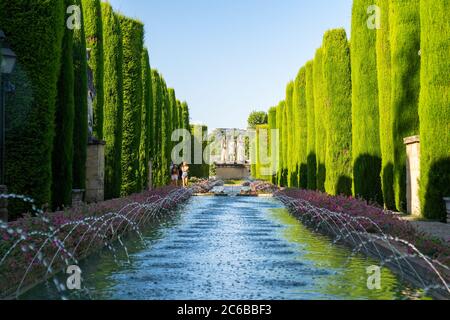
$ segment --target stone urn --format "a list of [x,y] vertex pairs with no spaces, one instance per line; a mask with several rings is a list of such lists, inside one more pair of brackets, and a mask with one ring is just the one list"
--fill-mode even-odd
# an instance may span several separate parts
[[450,197],[446,197],[445,199],[444,197],[444,201],[446,205],[447,217],[447,223],[450,224]]

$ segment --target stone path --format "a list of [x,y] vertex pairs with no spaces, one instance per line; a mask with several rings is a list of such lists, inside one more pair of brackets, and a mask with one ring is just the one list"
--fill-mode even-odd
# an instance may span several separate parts
[[446,224],[437,222],[423,221],[418,221],[411,217],[404,217],[403,219],[410,222],[416,229],[429,235],[450,243],[450,224]]

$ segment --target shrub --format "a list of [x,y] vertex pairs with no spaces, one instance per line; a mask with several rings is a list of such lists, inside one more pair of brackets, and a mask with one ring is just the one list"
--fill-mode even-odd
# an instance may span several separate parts
[[[52,168],[51,164],[54,134],[55,102],[57,91],[57,80],[59,75],[62,40],[64,29],[64,0],[37,0],[33,1],[17,0],[0,1],[0,24],[7,37],[8,42],[18,57],[16,68],[10,79],[15,86],[15,94],[6,96],[6,140],[5,167],[6,173],[5,180],[10,192],[29,195],[35,199],[37,205],[49,204],[51,199]],[[22,206],[10,203],[10,213],[14,214],[22,210]]]
[[422,61],[420,105],[419,109],[420,121],[421,151],[421,166],[420,193],[422,213],[426,218],[445,220],[446,212],[442,198],[450,196],[450,77],[450,60],[447,55],[450,50],[450,22],[448,18],[450,14],[450,0],[437,1],[422,0],[420,9],[421,19],[421,57]]
[[116,198],[120,196],[122,180],[122,165],[121,160],[122,156],[123,118],[123,73],[122,75],[123,59],[122,36],[119,20],[109,3],[102,3],[102,15],[104,38],[104,126],[103,130],[106,143],[105,156],[105,198],[108,199]]
[[381,180],[380,176],[381,168],[381,159],[379,125],[378,94],[378,89],[376,63],[376,30],[369,29],[367,23],[369,17],[367,14],[367,8],[373,4],[373,0],[354,0],[353,6],[352,17],[351,52],[352,86],[352,102],[353,108],[352,113],[353,143],[352,141],[353,153],[354,181],[353,191],[354,195],[361,196],[368,200],[372,200],[382,204]]
[[313,61],[309,61],[306,65],[305,88],[306,99],[307,117],[307,188],[311,190],[316,190],[317,180],[317,171],[316,148],[315,116],[314,95],[313,66]]
[[[273,152],[275,151],[272,147],[273,140],[277,138],[273,134],[273,130],[277,130],[277,108],[275,107],[271,107],[268,113],[268,123],[269,129],[268,127],[271,142],[269,145],[270,151],[270,155],[272,160],[271,164],[272,176],[270,180],[273,184],[277,184],[276,178],[276,174],[278,167],[278,155],[274,155]],[[279,142],[275,145],[279,147]]]
[[298,128],[297,125],[299,120],[298,117],[298,100],[294,96],[294,82],[292,81],[287,84],[286,91],[285,105],[286,122],[285,132],[286,144],[286,166],[288,178],[287,179],[287,187],[298,187],[298,163],[299,159],[298,154],[298,136],[297,132]]
[[[192,125],[190,130],[192,135],[191,157],[191,161],[189,175],[192,177],[201,178],[209,178],[209,170],[210,172],[209,164],[203,161],[203,152],[207,147],[208,143],[205,138],[208,133],[208,127],[201,125]],[[201,155],[199,152],[197,158],[195,152],[201,147]]]
[[299,72],[295,81],[295,89],[294,93],[295,99],[295,123],[296,139],[295,143],[296,145],[295,154],[291,156],[297,159],[298,181],[296,185],[305,190],[308,186],[307,179],[308,174],[307,171],[308,154],[307,156],[307,133],[308,129],[307,127],[308,121],[307,123],[306,88],[306,68],[302,67]]
[[122,156],[122,183],[121,194],[124,196],[140,191],[142,185],[140,181],[139,168],[139,153],[141,133],[142,96],[142,59],[143,41],[144,33],[143,26],[140,22],[123,16],[119,16],[120,25],[122,30],[123,50],[123,129]]
[[151,71],[148,50],[144,49],[142,53],[142,80],[143,88],[142,111],[141,145],[140,146],[140,170],[142,185],[142,187],[145,191],[149,186],[149,173],[150,151],[152,135],[152,123],[153,101],[152,86]]
[[351,95],[352,91],[350,57],[349,47],[346,33],[344,29],[335,29],[325,33],[323,45],[323,70],[325,89],[328,98],[326,101],[327,112],[326,121],[328,133],[327,138],[326,161],[326,167],[327,173],[325,186],[326,192],[332,195],[337,195],[341,194],[352,195],[352,125],[351,120],[352,112]]
[[394,0],[390,2],[390,10],[389,21],[390,27],[392,67],[391,72],[391,78],[392,88],[391,94],[393,115],[394,165],[394,186],[396,206],[397,210],[402,211],[406,210],[406,154],[403,138],[413,136],[419,134],[419,126],[418,105],[420,89],[420,58],[419,54],[420,46],[420,0],[412,0],[408,1]]
[[103,29],[101,9],[101,0],[82,0],[82,6],[84,18],[84,24],[87,47],[90,51],[88,65],[92,72],[94,85],[96,94],[93,101],[94,122],[93,125],[93,135],[98,139],[103,140],[103,121],[104,116],[103,112],[104,96],[103,82],[104,78],[103,37]]
[[[87,155],[88,133],[88,114],[87,97],[88,93],[87,84],[87,70],[86,41],[84,27],[84,17],[81,13],[81,24],[83,27],[74,30],[73,41],[73,52],[74,78],[74,105],[73,144],[74,148],[73,155],[73,189],[77,189],[86,190],[86,165]],[[76,4],[82,8],[82,0],[76,0]]]
[[[61,65],[57,87],[57,93],[55,119],[55,131],[52,160],[52,203],[53,209],[72,205],[72,164],[74,147],[73,142],[74,116],[74,75],[73,52],[73,29],[65,28],[62,45],[61,58]],[[66,7],[72,2],[65,0]]]
[[316,51],[313,66],[313,82],[314,96],[315,118],[315,127],[316,149],[317,175],[317,181],[316,188],[320,191],[325,191],[326,169],[325,167],[326,157],[327,129],[325,125],[325,108],[324,106],[326,97],[324,85],[322,61],[322,50],[321,48]]
[[384,201],[386,207],[391,210],[395,208],[395,198],[393,186],[394,182],[393,173],[394,160],[393,131],[393,114],[391,100],[391,49],[389,14],[390,0],[377,0],[377,4],[381,10],[381,28],[377,30],[376,51],[377,49],[377,72],[378,78],[379,100],[380,130],[380,147],[382,158],[381,178]]
[[152,81],[153,103],[153,122],[152,129],[153,141],[152,146],[153,174],[153,184],[156,186],[162,186],[162,170],[161,165],[162,159],[162,155],[161,151],[162,145],[161,141],[162,137],[161,125],[162,117],[163,97],[162,88],[160,84],[161,80],[161,77],[157,70],[152,70]]

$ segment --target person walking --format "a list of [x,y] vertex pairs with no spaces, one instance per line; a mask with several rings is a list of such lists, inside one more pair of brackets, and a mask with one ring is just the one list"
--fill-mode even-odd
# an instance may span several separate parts
[[172,185],[176,187],[178,187],[179,173],[179,169],[177,165],[173,164],[172,166],[171,173],[171,177]]
[[186,188],[188,187],[189,181],[189,164],[188,166],[187,162],[184,162],[181,168],[182,170],[182,179],[183,187]]

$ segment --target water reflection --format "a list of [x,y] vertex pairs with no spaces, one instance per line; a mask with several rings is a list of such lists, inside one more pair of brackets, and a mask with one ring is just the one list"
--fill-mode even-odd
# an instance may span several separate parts
[[[192,199],[182,212],[161,226],[152,226],[145,233],[145,244],[132,238],[127,242],[130,258],[129,263],[125,253],[118,250],[118,264],[108,251],[87,260],[80,266],[83,271],[85,285],[90,291],[71,293],[70,299],[172,299],[176,300],[193,299],[271,299],[398,299],[415,298],[419,292],[401,283],[388,269],[382,269],[381,290],[368,290],[366,268],[377,263],[361,256],[349,257],[352,253],[346,248],[333,245],[329,239],[310,231],[294,218],[274,199],[226,197],[203,197]],[[42,285],[22,298],[28,299],[59,299],[50,286]]]

